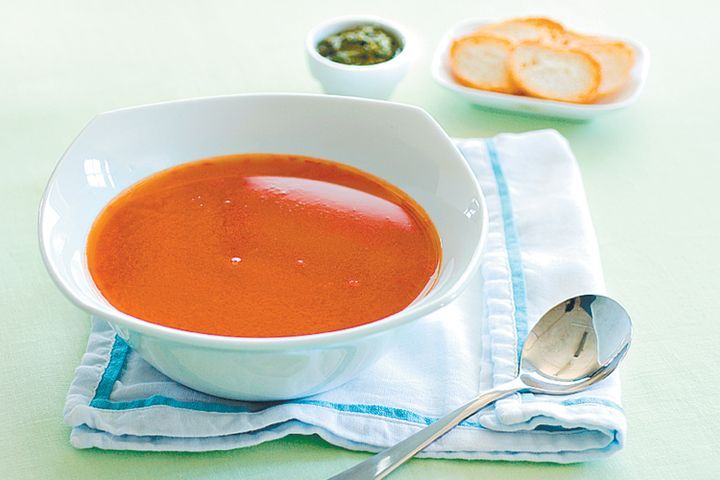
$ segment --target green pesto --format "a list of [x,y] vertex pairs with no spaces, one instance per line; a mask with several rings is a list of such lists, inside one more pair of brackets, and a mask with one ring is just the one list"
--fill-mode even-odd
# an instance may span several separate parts
[[398,38],[390,32],[376,25],[359,25],[339,32],[323,39],[317,46],[317,51],[323,56],[335,62],[351,65],[369,65],[381,63],[390,60],[402,50],[402,46]]

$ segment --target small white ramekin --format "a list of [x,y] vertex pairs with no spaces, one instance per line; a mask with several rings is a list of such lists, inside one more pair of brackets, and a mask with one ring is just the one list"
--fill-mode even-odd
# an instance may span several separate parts
[[[405,76],[410,65],[411,54],[409,50],[412,46],[406,29],[391,21],[379,17],[362,15],[353,15],[334,18],[326,21],[317,26],[309,32],[306,38],[306,49],[308,62],[311,73],[321,84],[325,92],[330,94],[382,99],[388,99],[401,79]],[[393,58],[384,62],[372,65],[348,65],[336,62],[322,56],[317,50],[318,43],[325,38],[342,30],[364,24],[371,24],[381,26],[396,36],[402,45],[402,50]]]

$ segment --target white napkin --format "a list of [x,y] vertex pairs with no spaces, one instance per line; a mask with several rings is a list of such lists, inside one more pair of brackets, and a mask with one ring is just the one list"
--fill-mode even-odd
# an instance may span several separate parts
[[[292,434],[317,434],[332,444],[355,450],[376,451],[394,444],[486,389],[511,379],[517,370],[518,352],[530,327],[545,310],[566,297],[585,292],[603,293],[604,285],[596,242],[577,165],[565,139],[552,130],[505,136],[456,141],[478,178],[488,202],[489,232],[482,270],[458,301],[422,320],[414,334],[361,376],[334,390],[299,400],[267,404],[234,401],[206,395],[177,384],[148,365],[104,322],[94,318],[88,347],[69,392],[65,408],[65,421],[72,426],[71,443],[78,448],[193,451],[220,450],[250,446]],[[608,456],[623,447],[627,425],[620,403],[619,377],[616,373],[587,392],[561,397],[526,394],[510,396],[466,421],[426,449],[422,456],[449,458],[576,462]]]

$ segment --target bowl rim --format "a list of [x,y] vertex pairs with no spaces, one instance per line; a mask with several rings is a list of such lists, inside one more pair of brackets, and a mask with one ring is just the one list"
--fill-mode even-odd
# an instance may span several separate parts
[[[477,179],[457,147],[452,140],[432,116],[422,108],[412,105],[373,99],[315,94],[291,93],[250,93],[229,95],[200,97],[161,102],[117,109],[101,113],[92,118],[65,150],[53,169],[46,186],[38,208],[38,239],[42,260],[50,276],[61,292],[77,306],[93,315],[109,321],[114,329],[118,325],[145,335],[195,346],[236,350],[269,351],[315,348],[331,345],[337,345],[373,335],[401,326],[428,314],[448,304],[460,294],[478,270],[488,230],[488,213],[485,199]],[[56,183],[57,174],[68,153],[90,125],[94,124],[98,118],[122,112],[149,109],[161,106],[210,101],[221,101],[236,98],[311,98],[321,101],[354,103],[377,104],[405,110],[421,116],[449,142],[461,163],[461,167],[470,178],[482,217],[478,242],[464,271],[447,292],[424,304],[422,299],[417,303],[389,316],[364,324],[346,329],[296,336],[270,337],[237,337],[216,335],[182,330],[156,324],[110,308],[102,309],[85,301],[74,293],[74,289],[67,285],[56,271],[52,260],[47,252],[43,225],[50,191]]]
[[[390,68],[394,68],[402,62],[404,62],[408,56],[408,47],[412,42],[406,28],[396,22],[378,16],[370,15],[344,15],[327,19],[313,27],[306,35],[305,46],[308,56],[314,61],[324,65],[338,70],[350,72],[375,71]],[[373,23],[387,28],[393,33],[397,35],[402,45],[402,49],[393,57],[388,60],[374,64],[368,65],[359,65],[345,64],[333,61],[319,54],[317,50],[318,35],[320,31],[326,29],[343,24],[354,24],[358,25],[363,23]]]
[[457,93],[471,96],[479,100],[486,98],[506,99],[530,105],[563,108],[570,111],[599,112],[611,111],[624,108],[636,102],[644,87],[649,72],[650,56],[648,49],[644,44],[628,36],[612,34],[590,32],[591,35],[623,41],[630,45],[635,51],[639,66],[639,80],[635,88],[625,99],[604,103],[597,103],[583,104],[518,95],[470,88],[460,84],[454,80],[448,80],[439,73],[444,71],[443,62],[448,53],[449,47],[452,41],[460,36],[459,31],[472,26],[479,26],[498,21],[504,21],[485,17],[474,17],[453,24],[442,36],[434,52],[431,64],[431,74],[434,80],[442,86]]

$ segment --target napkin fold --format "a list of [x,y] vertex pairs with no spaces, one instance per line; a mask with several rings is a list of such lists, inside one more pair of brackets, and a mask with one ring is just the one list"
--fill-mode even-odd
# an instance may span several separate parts
[[[214,397],[190,389],[167,378],[141,359],[103,320],[93,319],[88,345],[68,394],[63,418],[72,427],[71,444],[78,448],[172,451],[224,450],[250,446],[293,434],[317,434],[330,443],[353,450],[376,451],[395,444],[482,391],[515,377],[520,351],[529,329],[545,310],[566,297],[585,292],[603,293],[604,287],[599,256],[578,167],[565,139],[552,129],[522,134],[505,134],[489,139],[456,140],[481,185],[488,204],[489,228],[482,269],[457,301],[425,318],[391,352],[357,378],[336,389],[307,398],[273,403],[242,402]],[[618,372],[584,392],[561,397],[516,393],[475,415],[421,452],[424,457],[518,460],[569,463],[605,457],[622,448],[627,426],[621,403]]]

